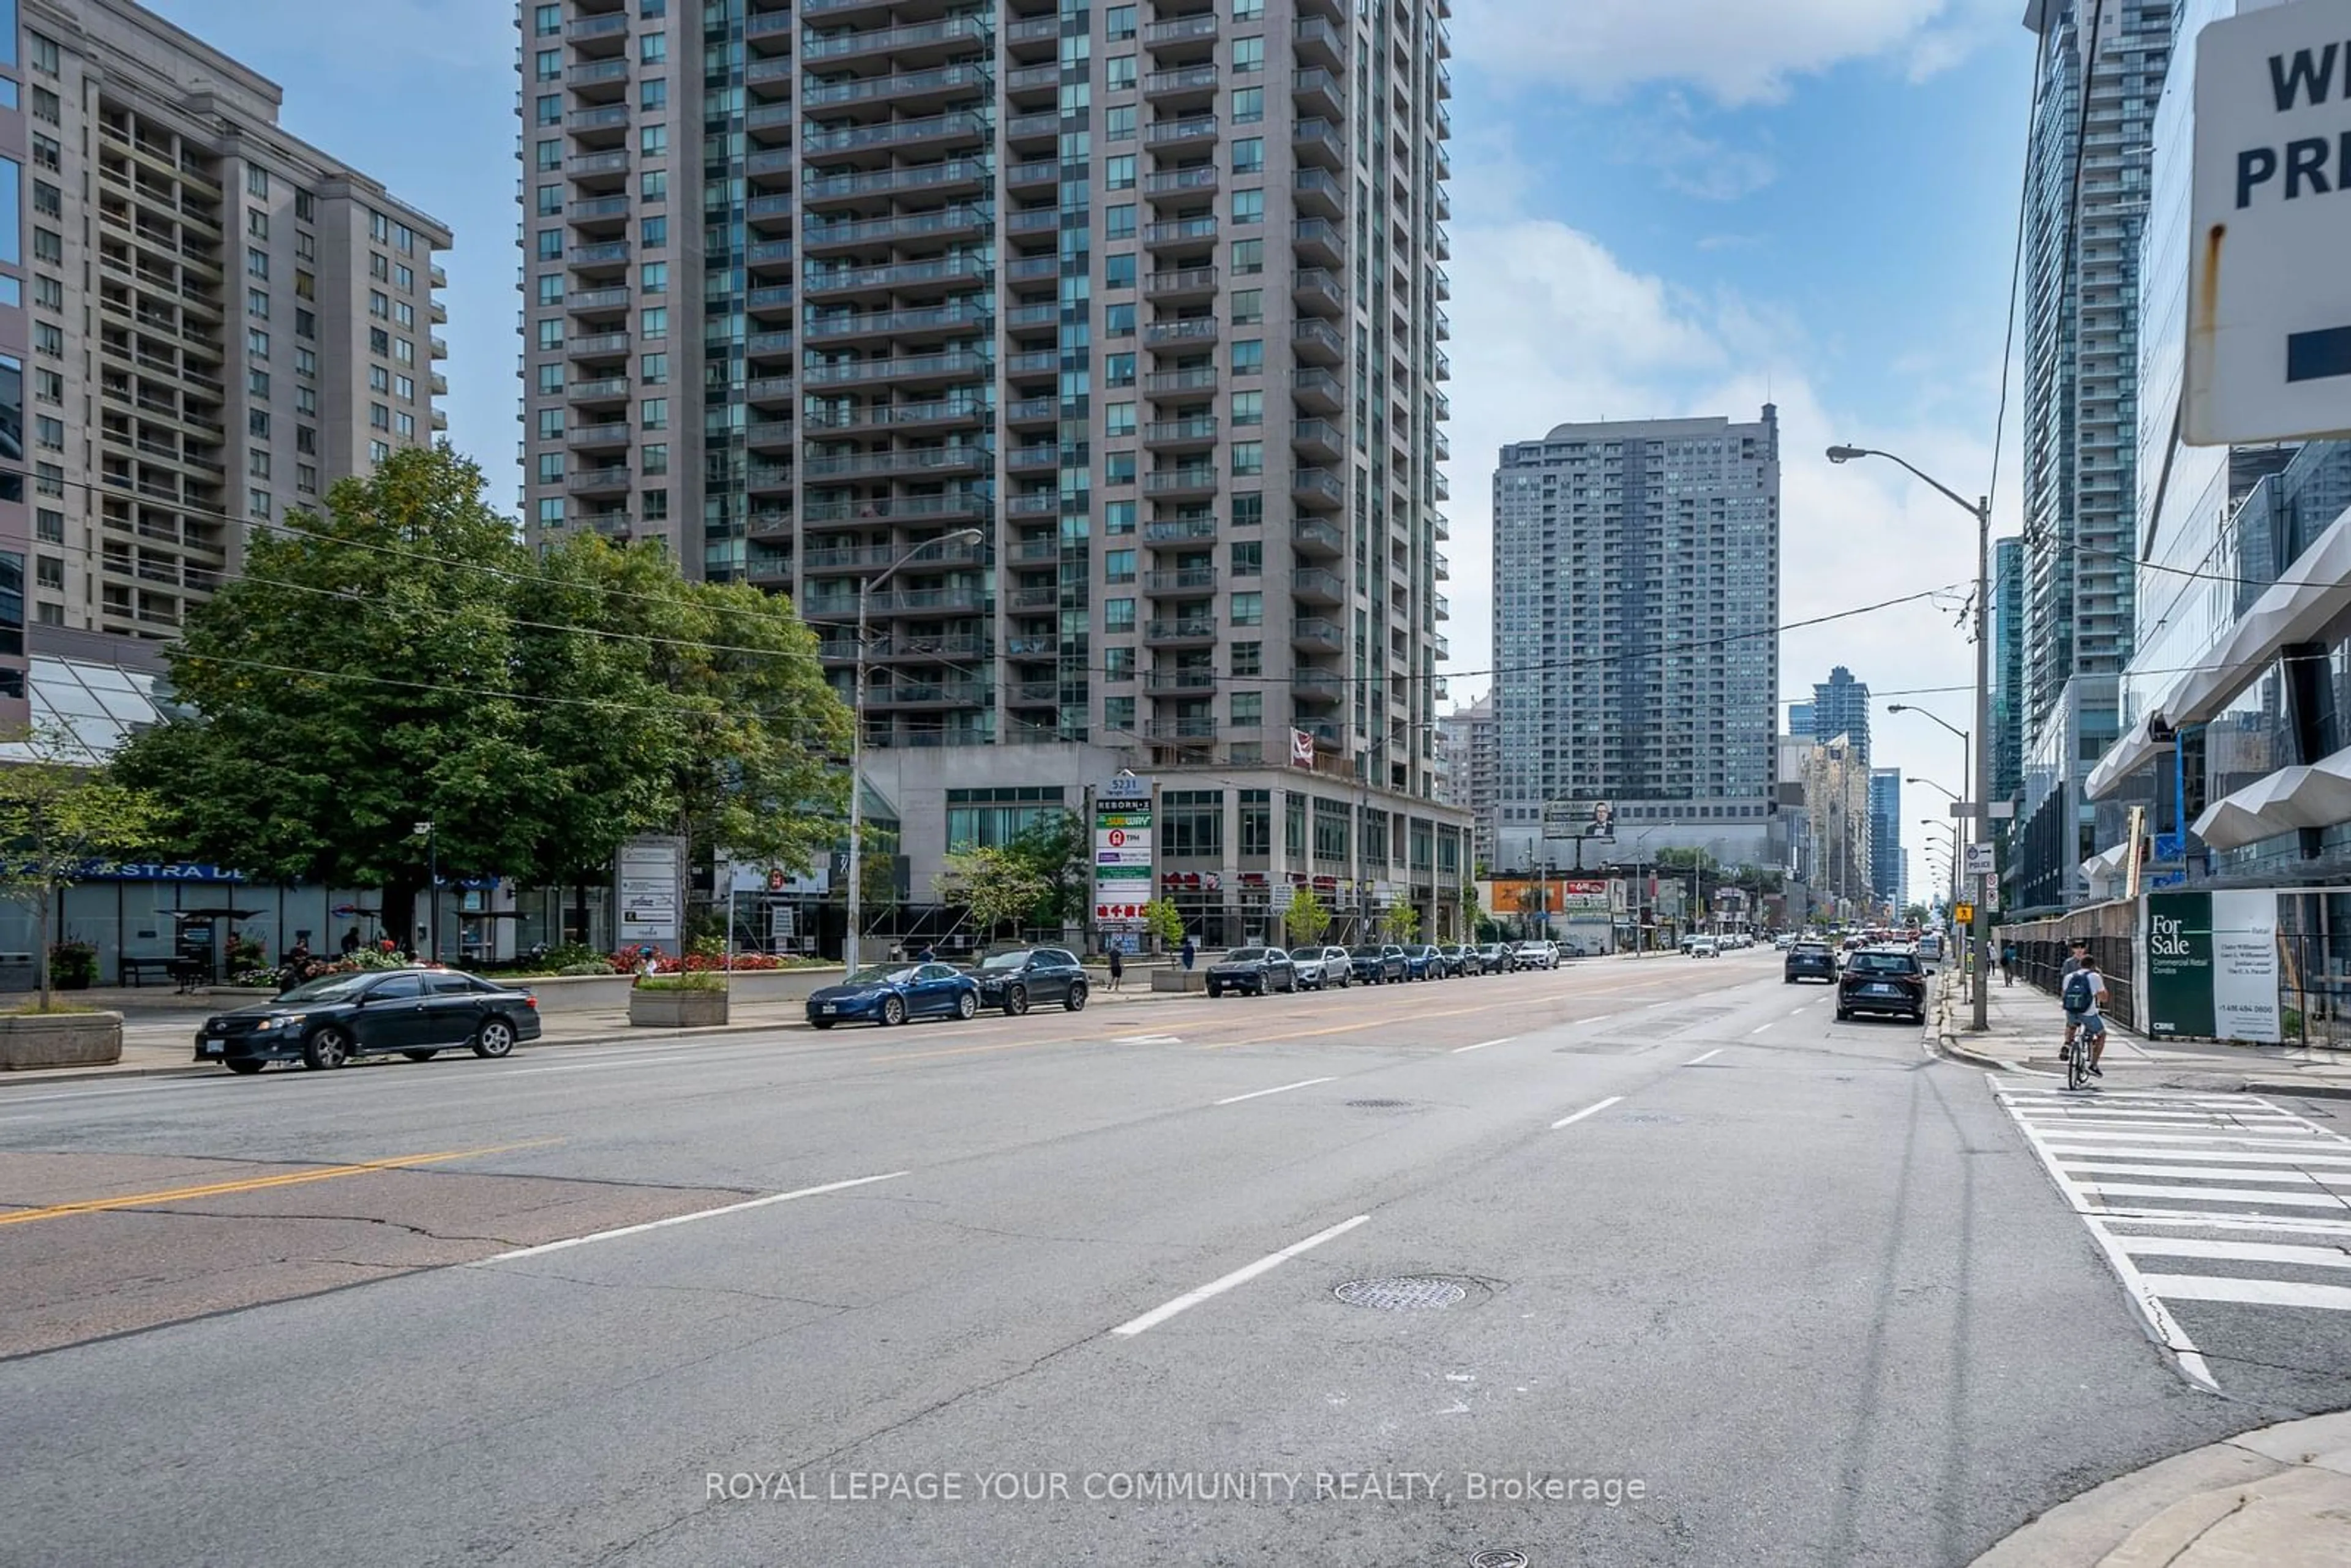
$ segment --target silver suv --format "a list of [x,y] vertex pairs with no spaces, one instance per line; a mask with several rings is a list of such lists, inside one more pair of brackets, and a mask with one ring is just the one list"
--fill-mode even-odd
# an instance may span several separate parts
[[1348,949],[1337,946],[1302,946],[1290,950],[1300,988],[1321,990],[1330,987],[1345,988],[1353,984],[1353,971]]
[[1513,967],[1520,969],[1556,969],[1559,962],[1559,950],[1555,943],[1547,940],[1521,942],[1516,948],[1513,956]]

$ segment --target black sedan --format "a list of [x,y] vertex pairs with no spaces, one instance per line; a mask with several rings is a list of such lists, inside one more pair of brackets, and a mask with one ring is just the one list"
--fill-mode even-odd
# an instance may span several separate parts
[[842,1021],[871,1021],[888,1028],[919,1017],[952,1017],[967,1019],[977,1015],[980,999],[980,985],[969,975],[951,966],[934,962],[866,974],[846,983],[820,988],[810,994],[807,1003],[807,1019],[815,1029],[827,1030]]
[[1036,1003],[1057,1002],[1071,1012],[1083,1009],[1088,997],[1088,981],[1079,957],[1068,950],[1040,947],[1014,949],[989,955],[972,973],[980,988],[980,1006],[1001,1009],[1008,1017],[1023,1015]]
[[1268,947],[1242,947],[1230,950],[1207,971],[1206,991],[1212,999],[1229,990],[1263,996],[1276,990],[1294,993],[1298,988],[1297,972],[1290,956],[1282,949]]
[[1790,947],[1783,963],[1784,983],[1793,984],[1803,978],[1816,978],[1835,985],[1838,976],[1835,956],[1823,943],[1801,943]]
[[481,1058],[505,1057],[518,1041],[538,1039],[543,1032],[536,998],[528,990],[503,988],[466,973],[440,968],[340,973],[302,983],[272,1000],[207,1019],[196,1034],[194,1057],[197,1061],[218,1061],[235,1073],[258,1073],[270,1061],[299,1059],[308,1069],[339,1068],[358,1055],[397,1052],[422,1062],[443,1050],[466,1046]]

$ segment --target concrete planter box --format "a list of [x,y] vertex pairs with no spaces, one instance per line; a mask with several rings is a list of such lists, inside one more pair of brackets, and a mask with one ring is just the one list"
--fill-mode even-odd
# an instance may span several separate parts
[[630,992],[627,1007],[631,1026],[674,1029],[723,1025],[728,1021],[728,994],[722,990],[677,990],[636,988]]
[[1155,992],[1206,994],[1207,974],[1205,967],[1191,970],[1174,966],[1155,968],[1151,973],[1151,989]]
[[0,1071],[110,1064],[121,1057],[123,1016],[118,1012],[82,1013],[0,1017]]

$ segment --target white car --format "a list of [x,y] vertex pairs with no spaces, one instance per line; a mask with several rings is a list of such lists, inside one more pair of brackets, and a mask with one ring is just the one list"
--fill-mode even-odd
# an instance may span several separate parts
[[1511,967],[1516,969],[1554,969],[1558,967],[1560,956],[1558,947],[1554,943],[1546,940],[1520,942],[1514,949]]
[[1715,938],[1708,936],[1698,936],[1691,939],[1687,950],[1689,956],[1695,957],[1714,957],[1719,956],[1719,946]]
[[1300,988],[1319,990],[1333,987],[1344,988],[1353,983],[1353,967],[1347,948],[1333,946],[1303,946],[1290,950]]

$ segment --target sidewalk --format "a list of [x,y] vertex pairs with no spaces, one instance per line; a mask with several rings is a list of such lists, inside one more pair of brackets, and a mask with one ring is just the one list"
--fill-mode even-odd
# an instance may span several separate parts
[[[2351,1052],[2325,1049],[2195,1041],[2150,1042],[2108,1020],[2109,1040],[2101,1061],[2104,1087],[2262,1092],[2351,1098]],[[1943,972],[1937,1022],[1938,1048],[1945,1055],[1980,1066],[2063,1076],[2064,1013],[2056,998],[2021,982],[2011,987],[2001,984],[1995,973],[1987,993],[1989,1030],[1980,1035],[1970,1029],[1970,1003],[1955,971]]]
[[2165,1460],[2105,1483],[2046,1512],[1977,1559],[1973,1568],[2342,1568],[2351,1552],[2351,1415],[2339,1413],[2262,1428]]
[[[657,1044],[679,1040],[790,1030],[816,1036],[806,1021],[804,1002],[794,1000],[736,1004],[726,1025],[684,1029],[632,1028],[624,1007],[603,1011],[555,1014],[544,1019],[542,1036],[517,1048],[525,1051],[550,1047],[622,1043]],[[0,1084],[200,1073],[224,1075],[217,1064],[192,1061],[194,1036],[204,1017],[225,1009],[174,1009],[164,1018],[149,1011],[126,1014],[122,1055],[117,1062],[91,1067],[37,1069],[0,1072]],[[1182,993],[1151,992],[1146,970],[1138,988],[1136,971],[1130,970],[1123,988],[1114,993],[1097,986],[1089,992],[1089,1010],[1187,999]]]

